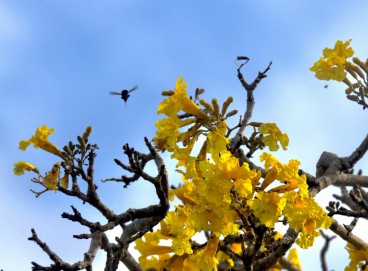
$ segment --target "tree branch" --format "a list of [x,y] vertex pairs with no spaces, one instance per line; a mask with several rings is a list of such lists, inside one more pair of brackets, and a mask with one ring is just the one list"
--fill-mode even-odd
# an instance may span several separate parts
[[325,243],[321,251],[320,257],[321,261],[322,270],[324,271],[328,271],[327,263],[326,259],[326,255],[329,247],[330,242],[335,238],[337,237],[335,236],[330,237],[325,234],[321,229],[320,231],[321,233],[323,238],[325,239]]
[[361,250],[368,250],[368,244],[358,237],[350,232],[343,226],[341,225],[334,219],[332,224],[329,229],[331,230],[338,235],[343,239],[352,244],[357,248]]
[[272,63],[272,61],[271,61],[266,69],[262,72],[258,72],[258,76],[256,78],[252,83],[253,84],[248,84],[245,80],[242,73],[241,72],[242,67],[249,61],[249,57],[238,57],[238,60],[245,60],[245,62],[241,64],[237,70],[237,74],[240,81],[247,93],[247,102],[246,111],[240,127],[237,133],[231,141],[231,148],[235,148],[234,147],[240,139],[241,140],[244,134],[246,126],[250,121],[254,107],[255,103],[253,92],[263,78],[267,77],[266,73],[268,72],[271,67]]
[[359,146],[347,159],[351,169],[353,167],[364,155],[367,152],[368,148],[368,133],[367,135],[363,140]]
[[98,250],[99,250],[101,241],[101,237],[99,233],[96,233],[92,235],[90,246],[88,250],[84,255],[84,261],[79,261],[71,265],[65,262],[54,252],[48,247],[48,245],[40,240],[35,230],[32,228],[32,237],[29,238],[29,240],[33,241],[42,248],[42,249],[50,258],[54,263],[48,267],[42,266],[32,261],[32,270],[37,271],[73,271],[86,269],[88,271],[92,271],[92,263]]

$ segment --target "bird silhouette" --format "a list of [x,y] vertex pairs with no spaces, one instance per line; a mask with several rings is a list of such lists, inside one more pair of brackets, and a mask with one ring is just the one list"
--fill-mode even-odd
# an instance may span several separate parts
[[128,93],[130,93],[137,89],[139,87],[135,86],[132,89],[128,90],[125,89],[120,92],[115,92],[111,91],[110,94],[113,95],[121,95],[121,99],[123,99],[125,103],[125,106],[127,101],[130,96],[130,94]]

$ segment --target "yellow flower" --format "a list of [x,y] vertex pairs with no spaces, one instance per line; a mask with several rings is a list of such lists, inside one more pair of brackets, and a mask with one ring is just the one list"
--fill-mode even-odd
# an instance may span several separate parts
[[60,162],[56,163],[55,163],[50,172],[45,176],[43,180],[43,184],[47,189],[52,190],[57,190],[58,179],[60,174]]
[[145,257],[153,255],[164,254],[173,252],[172,251],[172,249],[168,246],[163,246],[159,245],[159,243],[161,236],[156,232],[147,232],[143,237],[136,240],[135,244],[135,249],[137,249],[141,255],[141,257]]
[[293,266],[297,268],[298,270],[302,270],[302,267],[299,259],[298,252],[296,248],[293,248],[289,250],[289,253],[287,258],[289,262],[291,262]]
[[33,165],[29,163],[24,161],[21,161],[14,164],[13,174],[14,173],[16,175],[22,175],[25,173],[25,169],[27,171],[32,171],[38,174],[39,174],[39,170]]
[[190,182],[184,179],[184,185],[180,186],[174,190],[173,191],[173,192],[177,198],[178,197],[181,201],[187,205],[194,205],[196,204],[196,200],[198,200],[198,196],[195,190],[196,188],[193,182]]
[[368,251],[365,251],[357,249],[355,246],[349,243],[346,244],[348,245],[344,248],[348,251],[349,254],[350,262],[348,266],[343,270],[347,271],[351,271],[364,270],[362,266],[366,266],[366,264],[368,261]]
[[272,155],[272,154],[264,152],[260,157],[260,161],[265,163],[265,170],[269,170],[272,167],[278,166],[282,164]]
[[254,188],[251,179],[239,179],[241,178],[234,180],[234,189],[238,194],[240,197],[245,198],[252,194],[254,190],[252,189]]
[[141,267],[145,270],[152,268],[156,268],[158,270],[162,270],[168,266],[169,260],[172,257],[168,254],[173,252],[170,246],[159,245],[160,240],[163,236],[157,232],[147,232],[144,236],[140,238],[135,241],[135,249],[138,250],[141,255],[139,258],[139,263]]
[[82,136],[83,139],[86,140],[87,140],[89,136],[93,129],[93,127],[91,126],[87,126],[86,130],[85,131]]
[[301,175],[300,177],[298,168],[301,163],[297,160],[290,160],[287,164],[283,164],[278,161],[275,157],[270,154],[265,152],[260,157],[260,161],[265,163],[265,169],[269,171],[261,185],[260,189],[264,190],[270,184],[276,180],[278,180],[285,184],[272,188],[267,192],[276,192],[280,194],[288,191],[292,191],[299,188],[299,194],[302,196],[308,196],[308,187],[306,183],[306,175]]
[[173,149],[177,147],[176,145],[178,140],[179,132],[179,120],[176,116],[175,118],[165,118],[157,121],[156,124],[157,129],[156,131],[156,135],[153,140],[154,141],[157,148],[162,151],[166,150],[173,151]]
[[192,254],[193,252],[189,240],[176,238],[173,238],[172,243],[172,251],[176,253],[175,254],[180,256],[186,254]]
[[350,57],[354,54],[353,48],[349,47],[351,39],[343,43],[342,41],[338,40],[335,45],[334,49],[326,48],[323,51],[323,56],[318,61],[314,63],[313,67],[310,68],[311,71],[315,72],[315,76],[319,79],[324,80],[330,80],[330,79],[338,81],[343,81],[346,76],[346,72],[344,71],[346,59]]
[[63,158],[61,152],[55,145],[48,141],[48,136],[54,132],[53,128],[49,129],[46,125],[42,125],[42,126],[36,129],[36,133],[28,140],[21,140],[19,143],[19,149],[25,151],[27,147],[31,144],[33,144],[34,148],[40,148],[46,151],[56,155],[62,158]]
[[179,76],[178,80],[177,80],[174,94],[170,96],[161,102],[158,108],[158,114],[164,114],[171,118],[175,117],[180,110],[204,119],[208,120],[208,116],[187,96],[186,87],[188,84],[184,82],[182,77]]
[[175,93],[162,101],[158,107],[158,114],[164,114],[169,117],[172,118],[177,116],[177,114],[181,109],[180,99],[187,96],[186,87],[188,84],[184,82],[182,77],[179,77],[176,83],[175,92]]
[[306,182],[306,176],[304,175],[300,176],[298,172],[298,168],[300,164],[301,163],[297,160],[291,160],[287,163],[289,164],[284,164],[279,167],[278,170],[279,171],[277,177],[278,180],[286,182],[286,184],[276,187],[268,191],[274,191],[279,193],[283,193],[287,191],[292,191],[298,188],[299,188],[299,192],[298,190],[299,195],[304,196],[308,196],[308,186]]
[[[188,262],[192,262],[187,266],[185,270],[191,270],[212,271],[216,271],[217,269],[218,259],[214,256],[216,256],[217,249],[218,249],[219,237],[215,236],[212,236],[207,243],[207,244],[204,249],[199,250],[198,252],[194,254],[189,257]],[[188,267],[190,268],[192,269],[188,269]],[[195,269],[192,268],[194,267]]]
[[278,174],[278,170],[276,166],[274,166],[268,171],[260,187],[261,190],[265,190],[272,182],[276,180]]
[[280,197],[278,193],[274,192],[266,192],[260,191],[256,196],[250,203],[250,207],[255,215],[255,216],[259,218],[262,223],[268,227],[273,227],[278,220],[281,215],[286,204],[286,197]]
[[[297,248],[293,248],[289,250],[289,253],[287,259],[293,266],[295,268],[299,270],[302,270],[302,268],[299,260],[298,253],[296,249]],[[279,262],[266,270],[268,271],[279,271],[286,270],[286,268]]]
[[[140,257],[139,260],[139,264],[143,271],[144,270],[165,270],[169,265],[171,270],[176,271],[181,270],[172,268],[173,264],[176,264],[180,258],[178,257],[179,259],[172,260],[170,255],[168,254],[158,254],[160,255],[151,256],[144,258]],[[180,264],[180,263],[181,262],[177,263]]]
[[69,176],[70,175],[66,174],[61,178],[60,183],[61,187],[65,189],[68,189],[69,183]]
[[227,262],[230,267],[234,267],[234,262],[230,257],[230,256],[225,253],[221,250],[217,252],[216,256],[217,260],[221,263],[222,262]]
[[172,246],[172,250],[178,255],[182,255],[185,253],[191,254],[192,252],[189,240],[195,233],[193,226],[189,223],[190,219],[189,218],[191,214],[191,210],[185,206],[177,206],[175,210],[166,214],[165,220],[160,224],[165,230],[162,232],[166,235],[172,236],[172,242],[173,240]]
[[296,242],[302,248],[307,248],[313,245],[315,236],[316,237],[321,234],[316,229],[323,228],[328,229],[332,222],[332,220],[319,205],[315,202],[314,198],[308,197],[302,197],[295,192],[289,192],[285,195],[287,198],[287,203],[284,209],[284,214],[290,223],[290,227],[296,231],[300,231],[300,235]]
[[[175,90],[172,95],[162,101],[158,107],[158,114],[165,114],[167,117],[156,122],[157,129],[155,138],[153,139],[158,149],[162,151],[166,150],[173,151],[178,148],[177,143],[182,142],[184,147],[191,143],[192,148],[198,137],[203,131],[198,130],[203,124],[210,125],[210,120],[206,113],[199,108],[187,95],[186,88],[187,85],[180,76],[176,83]],[[183,111],[194,116],[194,117],[184,120],[180,120],[177,115],[178,115],[179,111]],[[195,123],[193,126],[189,127],[187,131],[183,133],[179,133],[179,128],[189,125]]]
[[[233,251],[235,253],[240,255],[242,251],[242,243],[232,243],[230,247],[231,251]],[[244,243],[243,245],[245,245]]]
[[280,148],[279,147],[278,143],[279,141],[284,150],[286,150],[289,142],[289,139],[286,133],[282,133],[279,129],[275,123],[266,123],[261,125],[258,129],[258,130],[261,134],[265,135],[267,135],[262,138],[262,142],[267,146],[269,147],[270,151],[276,151]]
[[227,129],[226,125],[226,121],[218,121],[213,131],[208,133],[207,137],[208,139],[208,144],[207,146],[208,152],[212,154],[215,161],[217,157],[219,157],[219,152],[227,150],[227,145],[230,141],[229,140],[225,135]]

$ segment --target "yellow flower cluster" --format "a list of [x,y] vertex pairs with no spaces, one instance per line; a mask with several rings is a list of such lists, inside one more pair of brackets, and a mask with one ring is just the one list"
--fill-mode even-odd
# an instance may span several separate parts
[[[24,161],[21,161],[14,164],[13,174],[18,175],[23,175],[27,171],[32,171],[38,174],[38,178],[33,180],[38,183],[42,185],[48,190],[57,190],[59,183],[62,188],[67,189],[69,184],[69,175],[65,174],[60,180],[60,170],[61,162],[55,163],[49,172],[44,176],[42,176],[36,166]],[[30,139],[26,140],[21,140],[19,143],[19,149],[25,151],[29,145],[33,144],[33,148],[40,148],[47,152],[48,152],[61,158],[64,160],[65,158],[59,148],[52,143],[48,140],[48,136],[54,132],[54,128],[48,128],[45,124],[38,128],[37,128],[35,133]],[[88,126],[85,131],[82,137],[86,141],[92,130],[92,126]],[[38,195],[42,193],[35,193]]]
[[348,251],[349,255],[350,261],[349,265],[345,268],[345,271],[349,271],[366,270],[367,265],[368,261],[368,251],[361,250],[357,249],[353,244],[347,243],[346,250]]
[[[288,164],[283,164],[270,154],[264,152],[259,159],[265,163],[265,168],[268,172],[260,186],[260,190],[249,204],[252,210],[262,223],[269,227],[274,227],[274,224],[279,220],[281,216],[285,216],[292,228],[300,233],[297,243],[301,248],[307,248],[313,245],[314,238],[320,235],[319,228],[329,228],[332,222],[332,220],[320,206],[315,202],[314,198],[310,197],[308,193],[308,187],[306,183],[306,178],[303,174],[301,177],[298,173],[299,160],[290,160]],[[266,192],[263,190],[276,180],[285,183],[269,190]]]
[[[174,195],[184,203],[176,206],[174,210],[168,213],[156,232],[148,233],[141,239],[136,241],[136,248],[141,254],[139,261],[144,269],[154,268],[159,269],[181,270],[188,269],[215,270],[219,259],[226,259],[224,253],[216,253],[220,238],[239,233],[239,226],[234,222],[239,219],[239,214],[234,207],[234,195],[239,199],[248,204],[251,209],[247,208],[240,210],[244,212],[253,212],[265,226],[273,227],[282,215],[286,216],[295,230],[300,231],[304,234],[298,243],[305,248],[317,234],[315,230],[320,227],[328,227],[328,217],[318,205],[309,196],[305,176],[298,176],[299,161],[292,160],[287,164],[282,164],[270,154],[265,153],[260,157],[265,164],[265,168],[268,172],[260,186],[261,172],[250,169],[247,163],[240,164],[238,158],[234,157],[228,149],[229,140],[226,136],[227,129],[226,122],[223,118],[210,114],[211,110],[202,110],[187,96],[186,89],[187,84],[179,77],[174,92],[159,105],[158,113],[162,113],[167,116],[156,123],[157,131],[154,140],[157,147],[162,151],[167,150],[171,152],[171,157],[178,161],[177,170],[182,176],[183,185],[169,192],[171,201]],[[272,149],[279,148],[278,141],[285,150],[289,141],[286,134],[281,133],[275,124],[265,124],[258,130],[266,135],[264,143]],[[211,237],[205,246],[193,246],[193,236],[204,231],[210,233]],[[275,180],[282,181],[282,185],[264,191]],[[196,142],[203,142],[197,155],[192,154]],[[177,114],[182,112],[187,113],[187,118],[180,119]],[[311,210],[308,214],[304,207],[308,205]],[[202,100],[201,104],[209,108],[208,104]],[[183,130],[186,125],[191,125],[187,129]],[[165,245],[159,243],[165,239]],[[290,210],[296,211],[291,214]],[[231,259],[226,260],[231,263]]]
[[270,151],[276,151],[280,148],[279,147],[278,143],[279,141],[284,150],[286,150],[289,142],[289,139],[286,133],[282,133],[279,129],[275,123],[266,123],[259,126],[258,130],[261,134],[265,135],[267,135],[262,138],[262,142],[267,146],[269,147]]
[[[32,171],[38,174],[38,179],[41,184],[48,190],[57,190],[57,185],[59,180],[60,172],[60,162],[54,164],[51,170],[47,173],[45,177],[40,174],[38,169],[33,165],[25,161],[21,161],[14,164],[14,168],[13,171],[15,175],[23,175],[27,171]],[[25,151],[29,145],[33,144],[34,148],[40,148],[48,152],[58,156],[62,158],[63,157],[60,150],[52,143],[48,141],[48,136],[54,132],[53,128],[49,129],[45,124],[40,127],[36,129],[35,135],[33,135],[30,139],[26,140],[21,140],[19,143],[19,149]],[[63,176],[63,186],[67,185],[66,182],[67,177]]]
[[32,171],[38,174],[39,174],[39,170],[33,165],[29,163],[24,161],[21,161],[14,164],[13,174],[14,173],[16,175],[21,175],[25,174],[25,171]]
[[351,38],[349,41],[343,42],[339,40],[336,43],[333,49],[327,48],[323,49],[323,56],[316,62],[314,64],[310,69],[311,71],[315,72],[315,76],[319,79],[324,80],[331,80],[342,81],[345,79],[346,75],[345,69],[346,59],[353,56],[354,52],[350,46]]
[[48,136],[53,133],[54,133],[54,129],[53,128],[49,129],[46,125],[42,125],[42,126],[36,129],[36,133],[30,139],[26,140],[21,140],[19,143],[19,149],[25,151],[29,145],[33,144],[34,148],[39,148],[63,158],[61,152],[55,145],[48,141]]

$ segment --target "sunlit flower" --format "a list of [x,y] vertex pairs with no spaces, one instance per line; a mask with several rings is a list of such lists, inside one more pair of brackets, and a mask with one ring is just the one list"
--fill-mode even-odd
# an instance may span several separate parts
[[280,148],[279,147],[278,143],[279,141],[284,150],[286,150],[289,142],[289,139],[286,133],[282,133],[275,123],[266,123],[259,126],[258,130],[261,134],[265,135],[262,139],[262,141],[265,145],[269,147],[270,151],[276,151]]
[[162,151],[166,150],[173,151],[173,149],[177,147],[177,143],[179,134],[179,120],[175,115],[175,118],[165,118],[157,121],[156,124],[157,129],[155,138],[152,140],[155,142],[156,148]]
[[326,48],[323,51],[323,56],[318,61],[314,63],[313,67],[310,68],[311,71],[315,72],[315,76],[319,79],[324,80],[331,80],[342,81],[346,78],[346,73],[344,69],[345,67],[346,59],[353,56],[354,52],[350,46],[351,39],[343,43],[342,41],[338,40],[335,45],[334,49]]
[[300,247],[305,249],[313,245],[315,237],[319,236],[321,234],[316,229],[323,228],[328,229],[332,223],[332,219],[327,214],[315,201],[313,197],[301,197],[295,192],[291,192],[286,195],[288,199],[287,203],[284,209],[284,214],[290,223],[290,227],[296,231],[300,231],[299,237],[296,242]]
[[150,232],[146,234],[145,234],[143,238],[139,238],[135,243],[135,249],[137,249],[141,255],[141,257],[145,257],[153,255],[163,254],[172,252],[172,251],[171,247],[167,246],[159,245],[159,243],[161,236],[156,232]]
[[308,188],[305,175],[299,175],[299,171],[298,168],[301,163],[297,160],[290,160],[287,164],[283,164],[278,161],[274,156],[268,153],[264,152],[260,157],[260,161],[265,163],[265,169],[269,170],[262,183],[260,189],[265,190],[273,181],[277,180],[283,183],[282,185],[273,188],[267,191],[270,192],[276,192],[280,194],[288,191],[292,191],[299,188],[299,194],[303,196],[308,196]]
[[299,258],[298,252],[296,248],[293,248],[289,250],[289,253],[287,257],[288,261],[295,267],[299,270],[302,270],[302,268]]
[[69,183],[69,176],[70,175],[66,174],[61,178],[60,182],[60,186],[65,189],[68,189]]
[[93,129],[93,127],[91,126],[87,126],[86,130],[85,131],[82,136],[83,139],[86,140],[87,140],[89,136]]
[[46,125],[42,125],[42,126],[36,129],[35,135],[34,135],[28,140],[21,140],[19,143],[19,149],[25,151],[28,146],[32,144],[33,144],[34,148],[39,148],[63,158],[61,152],[55,145],[48,141],[48,136],[54,132],[53,128],[49,129]]
[[349,255],[350,261],[349,265],[345,268],[345,271],[351,271],[364,270],[367,268],[363,269],[363,266],[367,267],[366,266],[368,262],[368,251],[362,250],[360,250],[353,245],[349,243],[348,242],[345,248],[348,251]]
[[213,155],[213,159],[216,160],[216,157],[219,157],[219,153],[227,149],[227,145],[229,142],[229,140],[225,135],[227,129],[226,125],[226,121],[220,121],[218,122],[217,122],[215,127],[213,131],[209,132],[207,136],[208,140],[208,144],[207,146],[208,152],[212,154]]
[[199,251],[192,255],[185,261],[184,270],[193,270],[210,271],[217,270],[218,259],[215,257],[216,255],[217,250],[219,241],[219,237],[215,236],[212,236],[208,241],[206,246],[202,249],[198,250]]
[[39,170],[33,165],[29,163],[24,161],[21,161],[14,164],[13,174],[14,173],[16,175],[22,175],[26,172],[24,171],[32,171],[38,174],[39,174]]
[[278,220],[281,215],[286,204],[286,198],[279,196],[279,194],[275,192],[265,192],[261,191],[256,195],[255,199],[250,202],[250,207],[255,215],[259,218],[262,223],[268,227],[273,227]]
[[43,182],[42,182],[45,187],[50,190],[57,190],[57,186],[60,173],[60,162],[54,164],[50,172],[43,178]]

